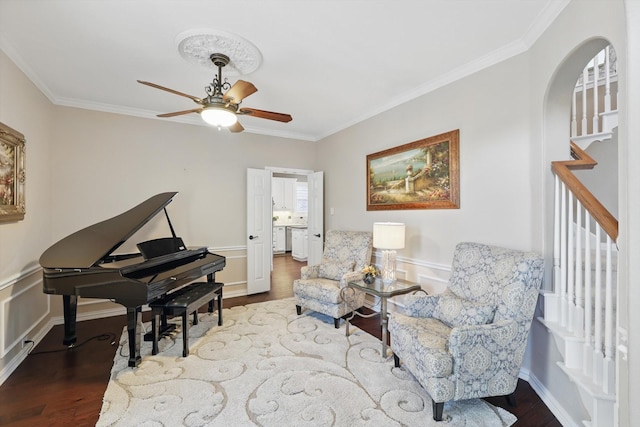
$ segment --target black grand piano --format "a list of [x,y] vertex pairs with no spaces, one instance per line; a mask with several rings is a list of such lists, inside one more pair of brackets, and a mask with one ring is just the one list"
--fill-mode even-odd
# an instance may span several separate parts
[[[64,345],[73,346],[76,341],[76,327],[77,297],[110,299],[126,307],[129,348],[129,366],[136,366],[141,362],[139,321],[142,306],[183,285],[204,276],[210,281],[215,281],[215,272],[223,269],[226,263],[225,257],[211,253],[206,248],[188,249],[181,244],[181,239],[176,237],[165,207],[178,192],[168,192],[156,195],[120,215],[80,230],[55,243],[42,254],[39,261],[43,269],[43,291],[48,294],[63,295],[64,319]],[[151,253],[154,249],[153,242],[180,242],[156,253],[113,254],[131,236],[161,211],[165,213],[173,237],[138,243],[138,248],[146,248]]]

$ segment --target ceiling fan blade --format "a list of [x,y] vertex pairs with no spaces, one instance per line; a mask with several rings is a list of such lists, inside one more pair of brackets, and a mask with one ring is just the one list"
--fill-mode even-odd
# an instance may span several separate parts
[[137,80],[139,83],[158,89],[162,90],[181,96],[186,97],[193,100],[195,102],[199,104],[203,104],[203,100],[200,98],[187,94],[181,92],[165,87],[149,82],[145,81]]
[[252,83],[241,80],[239,80],[224,94],[223,99],[226,101],[230,101],[235,104],[239,104],[242,100],[253,93],[257,92],[257,89]]
[[292,116],[288,114],[267,111],[250,108],[242,108],[237,112],[240,114],[249,115],[255,117],[261,118],[283,122],[289,122],[292,120]]
[[239,123],[241,122],[237,122],[233,125],[232,125],[228,128],[230,132],[234,133],[241,132],[244,130],[243,126]]
[[202,108],[196,108],[194,109],[186,110],[175,112],[170,113],[158,114],[157,117],[167,118],[191,113],[200,113],[202,110]]

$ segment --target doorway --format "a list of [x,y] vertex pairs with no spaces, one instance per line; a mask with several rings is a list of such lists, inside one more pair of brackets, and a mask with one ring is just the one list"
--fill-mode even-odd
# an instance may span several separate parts
[[[274,257],[289,257],[302,266],[307,263],[316,264],[321,259],[324,228],[323,213],[323,173],[306,170],[265,167],[265,169],[247,169],[247,295],[271,291],[271,276],[282,277],[272,273],[282,262],[274,263]],[[291,245],[287,240],[287,231],[291,231]]]

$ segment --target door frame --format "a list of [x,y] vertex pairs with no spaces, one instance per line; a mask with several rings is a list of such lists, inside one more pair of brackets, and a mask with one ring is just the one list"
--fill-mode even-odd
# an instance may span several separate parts
[[[304,169],[289,168],[266,166],[262,169],[269,174],[271,179],[276,174],[307,176],[317,172],[312,170]],[[269,245],[269,250],[271,254],[270,271],[273,271],[273,250],[272,245]],[[271,212],[266,218],[271,225],[270,237],[273,231],[272,213],[272,209]],[[247,252],[247,266],[251,262],[249,250]],[[247,270],[247,291],[249,287],[249,275]],[[269,288],[270,290],[270,275],[267,275]],[[247,218],[247,223],[249,223],[250,218]],[[249,169],[260,169],[258,168],[246,168]],[[324,212],[322,212],[322,216],[324,216]],[[248,211],[246,215],[249,215]]]

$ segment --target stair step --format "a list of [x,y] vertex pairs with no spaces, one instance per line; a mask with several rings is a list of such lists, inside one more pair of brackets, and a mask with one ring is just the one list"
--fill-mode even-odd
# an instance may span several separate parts
[[586,391],[591,396],[597,399],[613,402],[616,400],[615,394],[605,393],[602,389],[600,385],[593,383],[591,377],[584,375],[580,369],[567,368],[563,362],[557,362],[557,365],[568,375],[571,380]]

